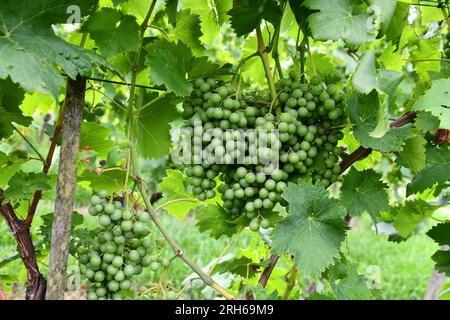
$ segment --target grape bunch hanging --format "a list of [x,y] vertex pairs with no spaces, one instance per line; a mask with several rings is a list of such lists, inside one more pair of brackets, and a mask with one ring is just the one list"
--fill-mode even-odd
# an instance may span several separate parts
[[[325,84],[318,75],[312,78],[307,82],[299,80],[294,73],[290,73],[289,78],[281,79],[277,84],[278,102],[272,101],[268,92],[240,93],[232,85],[222,83],[211,78],[194,80],[194,92],[183,105],[187,131],[192,144],[196,143],[213,151],[212,161],[203,158],[192,149],[192,164],[186,164],[186,172],[192,192],[202,201],[216,197],[218,191],[223,202],[223,208],[232,220],[245,216],[251,230],[271,227],[270,214],[277,204],[286,205],[281,196],[289,181],[293,181],[306,176],[327,187],[337,180],[340,172],[339,162],[342,151],[337,145],[343,137],[341,129],[346,121],[346,114],[344,110],[344,95],[335,84]],[[249,155],[256,153],[259,162],[255,163]],[[276,153],[277,157],[277,164],[269,163]],[[264,142],[263,146],[251,144],[256,141]]]
[[82,271],[90,282],[87,296],[88,300],[107,299],[121,299],[120,291],[127,290],[131,287],[133,277],[140,274],[145,266],[156,272],[159,268],[160,263],[159,258],[151,255],[153,248],[153,241],[149,234],[150,233],[146,225],[150,218],[147,212],[141,211],[136,212],[125,209],[120,201],[115,201],[106,191],[102,190],[92,196],[90,200],[89,214],[98,218],[98,228],[94,229],[95,238],[89,243],[84,244],[77,249],[78,258],[83,267]]
[[445,36],[443,51],[444,49],[444,56],[446,59],[450,59],[450,32],[448,32]]

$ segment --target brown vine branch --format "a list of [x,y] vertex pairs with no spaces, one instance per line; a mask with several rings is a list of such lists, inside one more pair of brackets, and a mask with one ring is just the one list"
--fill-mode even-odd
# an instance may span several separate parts
[[[344,172],[356,162],[361,160],[367,157],[374,150],[367,148],[361,146],[351,154],[347,158],[342,161],[341,166],[341,173]],[[273,252],[270,258],[270,263],[263,271],[260,276],[259,283],[262,287],[266,286],[272,272],[280,257]],[[414,121],[417,115],[417,112],[409,112],[404,115],[390,124],[391,128],[397,127],[401,127]]]
[[31,234],[29,228],[24,227],[24,222],[19,219],[10,203],[4,204],[2,202],[3,194],[3,190],[0,189],[0,214],[4,217],[11,232],[17,243],[20,255],[27,271],[27,279],[26,300],[45,300],[46,285],[46,281],[40,272],[37,262]]
[[[54,131],[49,150],[42,170],[43,174],[47,174],[51,166],[54,154],[60,135],[62,128],[64,116],[65,102],[61,109],[56,122]],[[27,217],[24,224],[28,229],[31,225],[37,209],[38,204],[42,197],[42,190],[38,190],[34,193],[32,201],[29,207]]]

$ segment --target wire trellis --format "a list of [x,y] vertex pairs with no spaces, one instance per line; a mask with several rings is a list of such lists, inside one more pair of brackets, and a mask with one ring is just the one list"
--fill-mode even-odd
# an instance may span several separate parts
[[411,3],[411,5],[429,7],[431,7],[439,9],[443,8],[450,9],[450,5],[449,1],[435,0],[423,0],[416,3]]

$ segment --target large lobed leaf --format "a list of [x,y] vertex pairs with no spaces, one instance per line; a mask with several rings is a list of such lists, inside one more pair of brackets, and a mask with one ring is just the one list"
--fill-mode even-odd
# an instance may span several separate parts
[[354,134],[363,146],[367,148],[372,148],[384,152],[390,152],[401,151],[406,141],[411,135],[411,126],[409,125],[397,128],[390,128],[383,136],[379,138],[371,136],[378,124],[378,120],[377,111],[380,107],[380,103],[377,90],[373,90],[370,94],[367,95],[359,93],[355,93],[350,96],[348,103],[350,118],[355,125],[353,129]]
[[413,110],[418,111],[427,111],[440,119],[440,128],[445,129],[450,129],[450,109],[449,111],[450,103],[450,79],[439,79],[432,82],[432,87],[425,92],[425,94],[418,99],[413,106]]
[[286,253],[294,256],[295,262],[300,271],[305,274],[311,276],[316,276],[323,272],[329,265],[333,263],[333,259],[338,257],[341,244],[345,237],[348,227],[343,218],[345,211],[339,205],[338,200],[329,198],[327,191],[321,185],[312,185],[300,180],[299,184],[289,184],[283,195],[289,204],[289,216],[286,218],[274,229],[272,247],[275,252],[280,253]]
[[139,26],[134,16],[122,14],[119,10],[115,10],[111,8],[103,8],[103,9],[91,15],[84,25],[83,28],[84,32],[90,33],[91,38],[95,40],[96,44],[102,53],[108,56],[114,56],[127,51],[132,51],[136,50],[139,44]]
[[341,203],[346,208],[350,215],[354,216],[358,216],[365,212],[366,212],[375,220],[377,219],[382,211],[389,209],[389,199],[387,191],[388,186],[381,181],[381,175],[370,169],[360,172],[358,172],[354,167],[349,172],[345,177],[341,189]]
[[14,128],[12,124],[15,123],[21,125],[27,126],[31,124],[31,117],[25,117],[19,107],[25,95],[23,90],[16,84],[14,84],[9,78],[5,80],[0,80],[0,139],[9,137],[13,132]]
[[83,76],[90,76],[94,63],[107,65],[106,61],[90,52],[68,43],[56,36],[52,28],[52,24],[66,23],[70,16],[67,11],[70,6],[75,5],[81,9],[82,15],[88,15],[97,4],[98,0],[64,0],[56,1],[8,0],[3,0],[0,9],[0,62],[0,79],[4,79],[10,76],[13,82],[18,83],[28,92],[40,91],[44,93],[50,92],[57,99],[60,92],[64,85],[64,78],[60,73],[59,66],[73,79],[79,74]]
[[450,152],[446,146],[437,147],[432,145],[426,146],[426,163],[425,168],[420,173],[415,176],[411,182],[407,186],[407,195],[423,191],[434,186],[436,184],[442,184],[450,179]]
[[356,7],[362,2],[354,0],[336,0],[332,1],[326,0],[306,0],[304,4],[308,9],[319,11],[310,15],[308,19],[308,24],[314,38],[318,40],[337,40],[341,39],[352,45],[359,45],[375,39],[374,29],[368,22],[375,17],[366,12],[360,13]]
[[167,154],[171,146],[170,123],[178,117],[179,113],[176,108],[178,100],[173,94],[167,94],[159,97],[157,93],[148,93],[142,90],[138,98],[137,108],[138,114],[135,120],[135,124],[133,128],[135,136],[137,140],[137,150],[144,158],[155,158],[163,156]]
[[246,35],[250,33],[261,24],[262,19],[264,19],[276,26],[280,25],[282,13],[280,7],[275,0],[244,0],[242,1],[235,1],[232,9],[228,13],[231,17],[231,24],[238,36]]

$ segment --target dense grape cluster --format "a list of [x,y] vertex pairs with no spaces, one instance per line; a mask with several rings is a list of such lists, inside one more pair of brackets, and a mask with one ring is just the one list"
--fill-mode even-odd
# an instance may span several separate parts
[[132,277],[141,273],[144,267],[148,267],[155,272],[160,266],[159,258],[150,256],[153,248],[153,243],[146,225],[150,218],[147,212],[139,211],[135,213],[125,209],[120,201],[116,201],[108,195],[106,191],[102,190],[93,195],[90,200],[89,215],[98,217],[99,228],[95,229],[96,237],[91,242],[78,247],[77,251],[79,262],[84,266],[83,270],[90,283],[87,296],[90,300],[111,298],[120,299],[119,291],[130,289]]
[[445,58],[450,59],[450,32],[449,32],[445,35],[444,48],[444,54]]
[[346,120],[343,106],[344,96],[334,84],[327,85],[318,77],[314,77],[307,83],[300,81],[294,74],[290,74],[290,78],[283,79],[277,83],[278,102],[273,104],[268,93],[239,93],[232,85],[220,83],[213,79],[197,79],[194,83],[194,90],[190,99],[184,103],[183,117],[186,121],[187,135],[191,144],[200,146],[202,150],[210,151],[211,155],[207,159],[193,147],[191,161],[185,170],[192,192],[202,201],[216,197],[216,191],[220,192],[224,209],[232,219],[238,219],[244,214],[251,230],[271,227],[270,214],[277,204],[285,205],[281,196],[289,181],[294,181],[301,176],[310,175],[314,183],[319,182],[326,187],[336,181],[340,171],[339,158],[342,150],[336,145],[343,135],[340,129]]

